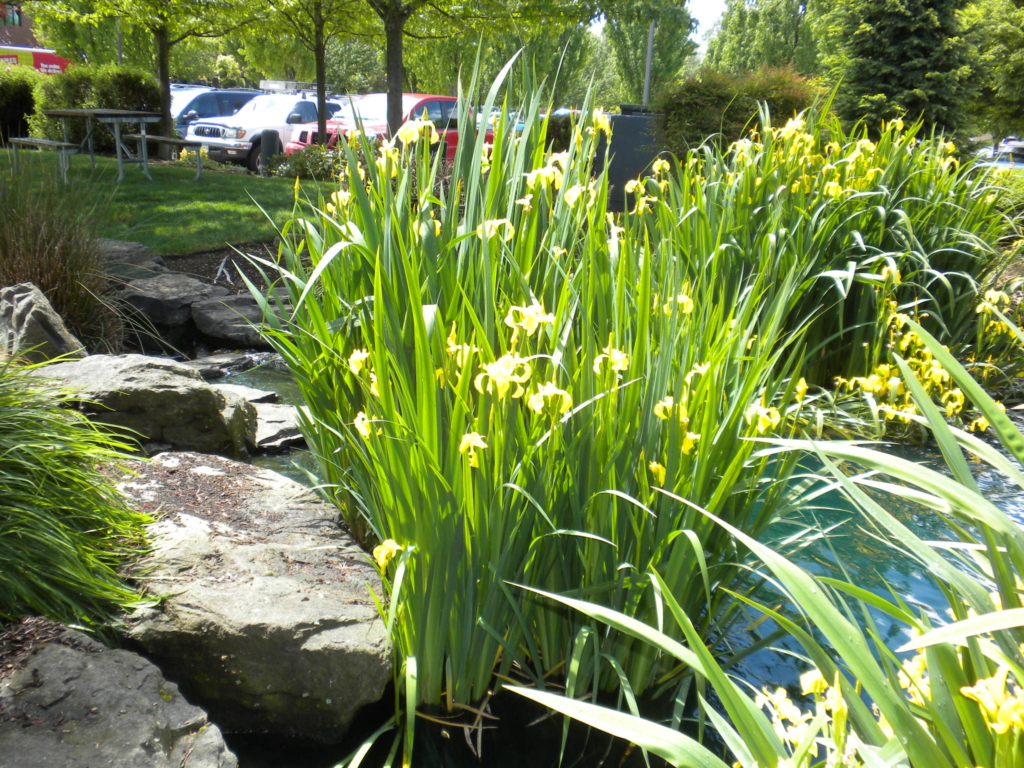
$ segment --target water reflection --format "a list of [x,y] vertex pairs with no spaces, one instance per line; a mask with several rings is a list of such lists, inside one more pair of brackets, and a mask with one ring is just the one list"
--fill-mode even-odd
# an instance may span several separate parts
[[[771,532],[773,539],[794,532],[801,524],[825,530],[832,528],[827,538],[820,537],[791,559],[812,573],[842,579],[891,601],[900,598],[915,612],[926,615],[933,624],[948,622],[946,599],[938,584],[918,561],[901,553],[896,542],[891,542],[870,524],[840,492],[833,491],[818,499],[814,507],[802,510],[794,524],[779,527]],[[799,675],[810,664],[795,657],[802,656],[802,649],[794,641],[784,640],[774,645],[784,653],[773,650],[761,651],[736,666],[737,675],[757,687],[770,686],[796,687]],[[930,541],[956,541],[942,515],[893,495],[869,490],[870,496],[918,537]],[[968,460],[974,475],[984,495],[1019,524],[1024,523],[1024,491],[1003,475],[980,461]],[[881,640],[892,650],[910,639],[906,627],[891,617],[873,610],[869,613]],[[938,449],[903,446],[885,447],[888,452],[950,475]],[[776,628],[773,622],[766,622],[755,631],[741,633],[730,639],[730,644],[738,647],[769,634]],[[761,601],[774,607],[780,601],[777,594],[762,589],[759,595]],[[865,620],[858,606],[854,605],[854,618],[863,628]],[[807,469],[813,472],[816,467],[808,463]]]

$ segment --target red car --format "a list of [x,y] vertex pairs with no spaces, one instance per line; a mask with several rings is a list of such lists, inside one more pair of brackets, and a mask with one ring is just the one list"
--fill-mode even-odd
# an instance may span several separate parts
[[[339,99],[343,106],[327,122],[328,141],[326,146],[331,149],[336,145],[339,133],[348,134],[357,129],[356,114],[361,121],[364,130],[368,135],[387,136],[387,93],[375,93],[358,96],[346,96]],[[449,160],[454,159],[458,142],[457,111],[457,98],[449,96],[418,94],[403,94],[403,120],[427,118],[433,122],[445,144],[445,157]],[[317,142],[317,123],[309,123],[296,126],[290,140],[285,145],[285,154],[289,156]]]

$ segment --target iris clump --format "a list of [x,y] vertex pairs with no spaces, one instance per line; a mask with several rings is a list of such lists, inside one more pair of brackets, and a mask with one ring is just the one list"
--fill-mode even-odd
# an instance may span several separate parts
[[[982,283],[998,268],[1012,224],[996,211],[987,182],[961,172],[945,144],[893,123],[873,142],[815,111],[719,151],[709,148],[661,161],[629,186],[626,212],[608,211],[608,175],[594,169],[600,140],[614,133],[607,116],[582,111],[565,152],[549,151],[539,94],[520,109],[521,131],[504,110],[492,134],[463,135],[446,184],[435,184],[442,160],[426,140],[386,146],[384,167],[359,161],[375,152],[368,140],[347,149],[342,195],[297,213],[285,228],[276,275],[292,303],[266,335],[295,374],[307,398],[302,427],[326,481],[324,487],[363,546],[376,549],[389,603],[385,611],[410,706],[472,707],[513,675],[536,686],[568,673],[568,693],[626,686],[635,695],[677,685],[680,671],[671,656],[619,627],[597,630],[592,620],[513,585],[587,599],[681,641],[688,629],[662,620],[667,592],[700,638],[724,636],[739,615],[733,595],[751,589],[751,547],[734,532],[759,541],[803,502],[804,485],[791,482],[798,454],[771,452],[751,438],[797,436],[819,419],[815,403],[836,377],[866,376],[889,356],[892,311],[919,318],[951,345],[968,345]],[[463,98],[459,125],[472,125],[472,112]],[[497,85],[482,103],[489,115]]]

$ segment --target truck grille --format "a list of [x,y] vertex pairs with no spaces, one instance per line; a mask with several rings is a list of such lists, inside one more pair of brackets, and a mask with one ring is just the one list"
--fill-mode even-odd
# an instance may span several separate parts
[[307,143],[308,135],[308,131],[302,131],[299,133],[298,142],[301,143]]
[[193,134],[197,136],[221,138],[221,128],[214,126],[197,126]]

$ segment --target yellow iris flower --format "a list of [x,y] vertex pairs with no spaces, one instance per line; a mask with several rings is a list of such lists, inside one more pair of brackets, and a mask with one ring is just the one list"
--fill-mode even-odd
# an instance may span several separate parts
[[548,401],[551,400],[557,403],[558,413],[563,414],[567,412],[572,406],[573,402],[571,395],[567,392],[557,387],[554,381],[550,381],[541,385],[535,393],[529,397],[527,404],[530,409],[534,410],[538,414],[542,413]]
[[382,570],[386,568],[390,561],[400,552],[404,550],[404,547],[400,545],[392,539],[387,539],[373,549],[372,556]]
[[512,398],[520,398],[525,391],[522,385],[528,381],[532,373],[532,369],[528,361],[515,355],[506,354],[494,362],[482,365],[483,372],[477,375],[473,384],[479,393],[487,392],[496,394],[499,399],[503,399],[508,392],[512,389]]

